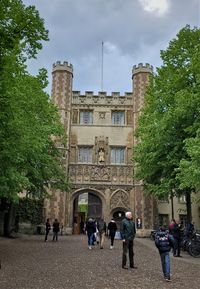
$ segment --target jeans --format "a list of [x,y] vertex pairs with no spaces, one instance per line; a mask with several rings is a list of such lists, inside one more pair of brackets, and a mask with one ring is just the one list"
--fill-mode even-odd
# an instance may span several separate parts
[[54,230],[53,235],[53,242],[54,240],[58,241],[58,232],[55,232]]
[[130,267],[133,268],[134,266],[134,262],[133,258],[134,254],[133,249],[133,240],[125,240],[125,242],[123,242],[123,250],[122,263],[122,267],[126,266],[127,258],[127,253],[129,253],[129,259]]
[[160,253],[162,267],[163,273],[165,278],[170,278],[170,259],[169,252],[163,252],[165,253]]
[[90,233],[89,235],[88,233],[88,246],[92,246],[93,243],[94,233]]

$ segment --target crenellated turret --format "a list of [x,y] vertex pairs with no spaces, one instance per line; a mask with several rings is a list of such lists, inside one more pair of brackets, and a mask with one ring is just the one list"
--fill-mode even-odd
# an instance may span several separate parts
[[147,62],[144,66],[143,63],[139,63],[138,66],[136,65],[133,66],[132,71],[132,80],[134,76],[134,75],[138,73],[144,72],[145,73],[153,73],[153,66],[148,63]]
[[62,62],[58,61],[57,62],[53,64],[52,73],[52,99],[53,103],[57,106],[60,111],[62,121],[66,126],[66,116],[68,119],[68,113],[70,112],[72,96],[72,91],[73,71],[73,65],[67,62],[60,63]]
[[52,72],[57,71],[67,71],[71,73],[73,76],[73,66],[72,64],[65,61],[62,63],[60,62],[62,61],[57,61],[57,62],[53,64],[53,67]]
[[134,65],[132,70],[132,74],[133,94],[133,109],[135,121],[134,122],[134,130],[137,122],[136,119],[138,116],[138,114],[143,105],[144,101],[144,96],[147,85],[148,87],[149,79],[150,75],[153,74],[153,66],[152,66],[148,63],[147,62],[144,66],[142,63],[139,63],[138,66]]

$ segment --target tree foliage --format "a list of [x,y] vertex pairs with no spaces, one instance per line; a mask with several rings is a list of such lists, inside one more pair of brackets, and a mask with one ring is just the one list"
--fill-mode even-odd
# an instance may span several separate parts
[[196,28],[191,28],[187,25],[178,33],[176,38],[171,41],[166,51],[161,51],[161,57],[163,61],[163,65],[157,69],[157,73],[152,78],[145,97],[144,107],[140,116],[136,135],[140,142],[135,148],[134,159],[136,166],[135,177],[143,180],[145,189],[159,198],[173,194],[177,195],[194,191],[199,188],[200,168],[198,165],[200,160],[200,148],[196,149],[199,143],[200,105],[200,64],[199,60],[200,54],[200,29]]
[[59,137],[60,142],[64,141],[64,130],[60,122],[59,114],[53,105],[49,100],[49,96],[43,91],[47,83],[47,74],[45,69],[41,69],[36,77],[32,76],[27,72],[25,62],[27,58],[36,57],[37,51],[42,48],[42,41],[48,40],[48,33],[44,26],[44,21],[40,17],[38,12],[34,6],[25,7],[21,0],[2,0],[0,6],[0,165],[0,196],[9,200],[16,200],[18,192],[25,191],[37,196],[43,194],[47,185],[50,181],[56,186],[63,189],[67,189],[67,179],[60,163],[60,152],[56,147],[52,137]]
[[35,199],[27,198],[23,198],[19,200],[19,202],[16,207],[16,214],[19,219],[20,222],[29,222],[32,224],[36,224],[36,225],[44,223],[43,214],[43,199]]

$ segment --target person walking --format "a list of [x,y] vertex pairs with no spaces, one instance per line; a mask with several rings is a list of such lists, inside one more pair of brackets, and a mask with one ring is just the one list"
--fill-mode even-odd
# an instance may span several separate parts
[[88,240],[88,249],[90,249],[91,251],[93,242],[94,234],[96,231],[96,226],[94,220],[91,218],[89,218],[86,224],[85,230],[87,234]]
[[53,240],[52,241],[56,240],[57,242],[58,240],[58,233],[60,230],[60,226],[59,228],[60,225],[57,219],[56,218],[53,224]]
[[122,239],[123,245],[122,264],[122,268],[124,269],[128,269],[127,265],[126,267],[127,259],[127,253],[129,253],[129,260],[130,268],[136,268],[134,269],[138,268],[134,266],[134,257],[133,244],[136,232],[135,225],[135,224],[132,219],[132,213],[130,212],[126,212],[125,217],[122,221],[121,232]]
[[51,226],[50,223],[49,218],[46,220],[45,227],[46,225],[45,230],[45,242],[49,240],[46,239],[48,239],[48,235],[50,230],[51,230]]
[[174,240],[173,236],[169,234],[167,230],[163,227],[161,227],[160,231],[157,232],[155,238],[155,244],[158,249],[160,255],[162,267],[163,274],[166,281],[169,282],[171,281],[170,274],[170,258],[169,254],[171,247],[173,248],[175,243]]
[[103,249],[104,242],[105,238],[106,228],[106,224],[104,220],[102,219],[104,218],[102,218],[98,220],[97,223],[97,227],[99,236],[100,248],[101,249]]
[[108,234],[111,240],[110,250],[111,249],[115,248],[114,247],[114,242],[115,234],[117,230],[117,226],[115,220],[112,218],[108,225],[108,230],[109,234]]

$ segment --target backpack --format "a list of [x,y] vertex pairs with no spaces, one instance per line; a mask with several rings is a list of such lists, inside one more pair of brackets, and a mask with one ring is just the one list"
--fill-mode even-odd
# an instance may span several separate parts
[[159,248],[166,247],[170,246],[169,237],[169,235],[167,234],[163,235],[159,235],[159,233],[156,237],[155,242],[157,247]]

